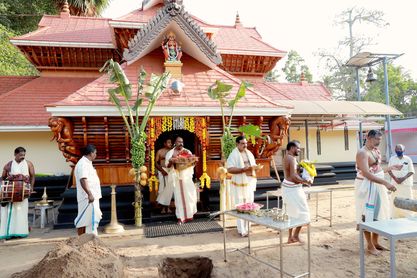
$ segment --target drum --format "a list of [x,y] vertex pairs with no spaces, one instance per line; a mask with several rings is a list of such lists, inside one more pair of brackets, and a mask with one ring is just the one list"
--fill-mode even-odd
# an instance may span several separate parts
[[30,196],[31,192],[30,184],[28,182],[28,178],[22,175],[13,175],[7,180],[1,182],[0,187],[0,202],[21,202]]

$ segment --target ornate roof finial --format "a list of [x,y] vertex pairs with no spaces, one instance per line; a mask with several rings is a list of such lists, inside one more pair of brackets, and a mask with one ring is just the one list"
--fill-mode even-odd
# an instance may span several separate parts
[[60,15],[61,18],[68,18],[70,16],[70,12],[69,5],[67,1],[68,0],[65,0],[65,1],[62,7]]
[[179,14],[183,9],[183,0],[164,0],[164,3],[166,11],[172,16],[175,16]]
[[240,19],[240,17],[238,12],[237,10],[235,22],[235,26],[242,26]]
[[300,80],[301,82],[306,81],[305,75],[304,72],[301,72],[300,76]]
[[69,8],[69,4],[68,4],[67,0],[65,0],[65,1],[62,7],[62,12],[64,13],[68,13],[70,12]]

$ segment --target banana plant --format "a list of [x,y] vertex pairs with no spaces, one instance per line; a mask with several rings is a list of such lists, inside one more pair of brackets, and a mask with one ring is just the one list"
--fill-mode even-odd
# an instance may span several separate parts
[[[210,98],[219,101],[222,117],[223,130],[223,134],[221,140],[222,158],[226,160],[235,147],[235,138],[232,134],[231,126],[235,108],[237,104],[241,99],[245,97],[247,88],[253,86],[249,83],[244,81],[241,83],[237,92],[233,99],[229,100],[228,99],[231,90],[233,86],[224,83],[218,80],[208,88],[208,94]],[[260,137],[261,133],[261,129],[257,126],[249,124],[249,125],[240,126],[238,130],[248,136],[250,136],[251,141],[253,142],[255,137]],[[226,124],[225,107],[229,107],[230,111],[230,115],[227,123]]]
[[[135,226],[142,226],[142,199],[140,179],[140,168],[144,166],[146,151],[146,142],[147,136],[145,132],[148,119],[156,102],[168,85],[171,75],[168,71],[159,76],[152,73],[149,82],[145,89],[145,83],[147,74],[143,68],[140,71],[137,78],[138,88],[136,96],[132,95],[132,85],[127,77],[120,64],[110,59],[105,64],[100,71],[108,73],[110,82],[117,85],[113,88],[108,89],[109,99],[115,106],[122,117],[130,137],[131,143],[130,151],[132,168],[131,172],[135,177]],[[147,100],[147,105],[141,121],[139,117],[141,110],[141,106],[144,100]]]

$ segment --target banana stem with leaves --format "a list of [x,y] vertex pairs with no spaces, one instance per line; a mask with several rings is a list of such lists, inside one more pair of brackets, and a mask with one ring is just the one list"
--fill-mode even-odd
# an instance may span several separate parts
[[[218,80],[208,88],[208,93],[209,97],[215,100],[219,101],[222,116],[223,130],[223,134],[221,140],[222,157],[225,161],[235,147],[235,139],[232,134],[232,130],[231,126],[235,108],[238,102],[246,95],[246,91],[248,87],[252,86],[252,85],[244,81],[241,83],[237,92],[233,99],[227,101],[227,97],[228,97],[233,86],[229,85]],[[244,133],[249,136],[254,137],[258,137],[261,135],[261,131],[259,127],[250,124],[239,127],[239,131]],[[229,122],[226,124],[224,112],[224,108],[227,106],[231,109],[229,118]]]
[[[145,93],[143,93],[147,73],[142,68],[138,75],[138,89],[133,107],[131,106],[132,96],[132,86],[120,64],[110,59],[105,64],[100,71],[104,71],[108,73],[110,82],[117,86],[108,90],[109,99],[116,107],[122,117],[130,137],[131,143],[130,151],[132,168],[131,172],[135,177],[135,200],[134,204],[135,212],[135,226],[142,227],[142,198],[141,189],[145,184],[140,184],[140,168],[145,166],[146,142],[147,137],[145,132],[146,126],[152,110],[156,102],[166,88],[169,82],[171,76],[168,71],[159,76],[152,74],[146,88]],[[145,98],[148,102],[141,123],[139,121],[140,108]]]

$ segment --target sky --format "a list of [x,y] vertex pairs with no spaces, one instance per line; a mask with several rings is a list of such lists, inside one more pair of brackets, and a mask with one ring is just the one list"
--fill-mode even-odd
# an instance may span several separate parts
[[[385,20],[390,24],[386,27],[378,28],[365,24],[354,25],[356,34],[363,34],[373,39],[375,44],[363,50],[375,53],[405,53],[395,61],[395,65],[401,65],[410,74],[413,79],[417,81],[417,39],[415,35],[415,11],[417,7],[417,1],[411,0],[358,0],[288,0],[284,1],[278,0],[184,0],[185,10],[211,24],[234,25],[236,13],[239,13],[242,24],[247,27],[255,27],[261,35],[264,41],[281,50],[287,51],[295,50],[302,56],[313,74],[313,80],[319,81],[326,72],[324,62],[320,60],[317,54],[322,49],[333,51],[337,49],[338,42],[348,35],[348,28],[334,25],[337,15],[348,8],[355,7],[383,11]],[[104,13],[103,17],[116,18],[141,7],[141,0],[113,0]],[[283,68],[286,60],[282,59],[277,65],[276,69]],[[344,57],[349,58],[348,49],[340,50]]]

